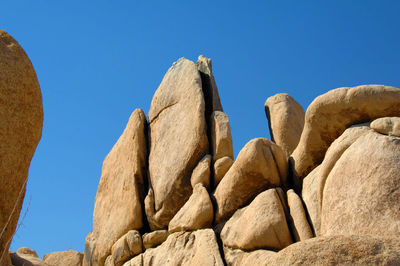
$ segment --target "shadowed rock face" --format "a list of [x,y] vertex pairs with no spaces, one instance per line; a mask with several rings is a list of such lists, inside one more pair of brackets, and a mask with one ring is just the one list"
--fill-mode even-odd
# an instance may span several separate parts
[[43,120],[42,98],[39,84],[33,67],[28,57],[20,46],[9,34],[4,31],[0,30],[0,150],[0,193],[1,197],[0,206],[0,265],[10,265],[8,254],[8,250],[17,224],[25,193],[27,179],[30,162],[41,137]]

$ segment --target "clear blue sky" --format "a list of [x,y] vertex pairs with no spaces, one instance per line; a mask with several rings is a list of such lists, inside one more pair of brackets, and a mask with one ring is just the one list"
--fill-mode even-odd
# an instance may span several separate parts
[[85,236],[91,231],[94,200],[101,172],[102,161],[122,132],[134,108],[141,108],[147,113],[154,93],[170,65],[182,56],[194,61],[201,53],[213,59],[215,75],[224,109],[230,117],[235,154],[251,139],[257,137],[269,137],[267,120],[264,113],[264,103],[268,96],[281,92],[289,93],[306,108],[315,97],[336,87],[375,83],[400,87],[400,1],[371,1],[365,0],[337,1],[95,1],[5,0],[1,6],[0,27],[14,36],[27,52],[36,70],[42,91],[45,118],[42,138],[31,165],[25,203],[30,202],[29,209],[21,227],[14,237],[11,249],[27,246],[36,250],[40,256],[50,252],[72,249],[83,252]]

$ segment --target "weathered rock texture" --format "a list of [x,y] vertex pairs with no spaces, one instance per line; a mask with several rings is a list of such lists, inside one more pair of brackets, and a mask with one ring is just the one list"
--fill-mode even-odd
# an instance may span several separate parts
[[193,232],[178,232],[170,235],[164,243],[158,247],[153,249],[149,249],[144,253],[133,259],[134,262],[139,264],[130,264],[133,265],[163,265],[167,266],[184,265],[212,265],[224,266],[220,253],[216,238],[214,232],[210,229],[204,229]]
[[169,232],[171,233],[181,231],[193,231],[199,229],[210,227],[212,223],[213,219],[213,207],[209,195],[207,191],[202,184],[197,184],[193,190],[193,193],[189,199],[173,218],[170,222],[169,227]]
[[358,235],[395,236],[400,234],[400,163],[400,138],[386,136],[374,132],[370,132],[359,138],[344,152],[331,171],[325,183],[322,202],[321,221],[321,235]]
[[91,237],[91,243],[87,242],[85,252],[84,265],[103,265],[108,255],[110,255],[112,246],[119,238],[130,230],[142,228],[143,224],[142,209],[142,203],[144,195],[144,176],[146,172],[147,149],[146,138],[146,117],[142,110],[138,109],[133,112],[123,133],[103,162],[102,174],[97,192],[93,217],[93,231]]
[[275,143],[281,147],[288,157],[294,150],[298,144],[304,125],[304,111],[301,105],[294,100],[288,93],[280,93],[268,98],[265,103],[265,112],[268,118],[271,138]]
[[387,135],[392,136],[400,137],[400,117],[383,117],[385,118],[380,118],[375,120],[370,124],[371,128],[377,132]]
[[83,254],[79,252],[71,250],[67,251],[50,253],[43,256],[43,262],[50,266],[66,265],[71,266],[82,266]]
[[205,103],[202,88],[202,80],[195,64],[187,59],[182,58],[170,68],[154,95],[149,112],[149,134],[150,140],[149,171],[150,185],[152,189],[147,196],[146,203],[146,213],[151,229],[161,229],[167,227],[169,222],[189,197],[192,191],[190,180],[191,174],[198,161],[206,155],[208,150],[208,141],[206,133],[205,112]]
[[10,265],[8,254],[8,250],[14,233],[16,229],[25,193],[28,172],[31,160],[41,137],[43,120],[42,98],[40,88],[35,71],[28,57],[20,45],[7,32],[0,30],[0,150],[0,193],[1,197],[0,206],[0,265]]
[[245,250],[264,249],[279,250],[284,248],[292,243],[291,237],[286,220],[284,210],[279,197],[275,189],[270,189],[261,193],[251,202],[249,206],[243,208],[236,211],[234,215],[227,221],[221,232],[221,238],[224,245],[231,248],[237,248]]
[[380,117],[400,115],[400,90],[396,88],[382,85],[366,85],[349,88],[349,87],[339,88],[328,92],[318,97],[311,103],[306,112],[304,128],[298,145],[291,156],[292,165],[294,174],[300,181],[314,168],[322,162],[326,151],[332,142],[343,133],[345,129],[353,124],[361,123],[373,120]]
[[260,192],[270,187],[278,186],[286,181],[287,171],[287,161],[284,153],[279,146],[269,140],[262,138],[258,138],[248,142],[240,152],[237,159],[216,188],[214,195],[216,203],[216,207],[215,218],[217,223],[221,222],[230,216],[239,208],[247,204]]

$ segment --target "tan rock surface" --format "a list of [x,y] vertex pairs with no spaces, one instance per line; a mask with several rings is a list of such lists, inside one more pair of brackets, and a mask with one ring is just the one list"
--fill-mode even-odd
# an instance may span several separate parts
[[238,157],[219,184],[214,193],[217,208],[215,214],[217,224],[228,218],[239,208],[244,206],[260,192],[270,187],[278,186],[282,183],[286,183],[287,169],[287,161],[284,153],[279,146],[265,138],[257,138],[248,142],[240,152]]
[[142,236],[143,242],[145,249],[153,248],[163,243],[167,238],[169,234],[168,230],[157,230],[152,232],[146,233]]
[[85,248],[84,265],[89,265],[89,261],[93,265],[103,265],[106,258],[111,252],[111,247],[119,238],[130,230],[135,229],[139,229],[143,226],[142,205],[144,191],[143,182],[143,177],[146,172],[146,164],[147,150],[146,137],[145,133],[147,124],[145,115],[142,110],[136,109],[132,114],[123,133],[103,162],[102,174],[98,188],[95,203],[93,218],[92,250],[88,253]]
[[83,254],[79,252],[71,250],[67,250],[69,251],[55,252],[44,255],[43,260],[47,265],[52,266],[58,266],[62,265],[71,266],[82,266]]
[[305,119],[305,125],[298,145],[291,156],[291,159],[295,176],[301,181],[312,169],[322,162],[326,151],[332,142],[337,138],[351,125],[370,121],[380,117],[400,115],[400,90],[396,88],[382,85],[367,85],[350,88],[348,87],[339,88],[328,92],[318,97],[311,103],[306,112]]
[[216,161],[215,162],[213,168],[214,166],[214,187],[216,187],[217,186],[228,171],[234,162],[233,159],[227,156],[221,158]]
[[7,32],[0,30],[0,134],[0,194],[2,198],[0,205],[0,265],[9,265],[8,250],[15,230],[17,225],[25,193],[26,185],[30,163],[34,153],[42,134],[43,114],[41,90],[36,75],[35,71],[28,57],[20,45]]
[[322,202],[321,221],[321,235],[356,234],[364,234],[380,236],[394,236],[400,234],[400,163],[400,138],[387,136],[372,131],[357,139],[343,154],[332,169],[325,183]]
[[328,149],[325,155],[324,161],[304,178],[303,183],[302,196],[314,230],[315,235],[320,236],[321,209],[323,189],[326,180],[330,172],[344,151],[361,136],[371,131],[368,124],[358,124],[346,129],[341,136],[334,141]]
[[298,103],[287,93],[280,93],[268,98],[265,103],[265,112],[269,122],[270,134],[273,141],[282,148],[285,153],[289,157],[296,147],[299,141],[304,125],[304,116],[305,116],[303,107]]
[[192,172],[199,160],[207,154],[208,148],[208,142],[206,133],[205,112],[205,106],[200,75],[195,64],[187,59],[182,58],[170,68],[153,97],[149,113],[150,131],[149,175],[151,188],[145,202],[146,206],[146,214],[152,230],[165,228],[176,213],[184,204],[191,194],[192,190],[190,179]]
[[265,261],[271,256],[275,255],[276,252],[268,250],[262,250],[262,249],[249,252],[238,249],[233,249],[226,247],[223,248],[224,252],[224,255],[227,266],[253,266],[264,265]]
[[336,163],[349,146],[350,147],[357,139],[371,131],[369,124],[359,124],[350,127],[344,131],[342,135],[335,140],[328,149],[326,153],[318,174],[317,195],[320,209],[322,205],[323,192],[324,186],[329,174]]
[[274,255],[267,257],[264,262],[257,265],[321,265],[398,265],[400,262],[400,243],[399,239],[386,239],[368,236],[331,236],[329,237],[318,237],[295,243],[282,250]]
[[248,206],[238,210],[235,213],[226,223],[221,232],[221,239],[225,247],[236,248],[247,250],[252,250],[261,248],[266,249],[281,250],[292,243],[290,232],[286,220],[284,210],[279,197],[275,189],[270,189],[259,194]]
[[290,211],[290,215],[293,222],[293,226],[292,231],[294,235],[295,241],[302,241],[313,237],[313,233],[311,228],[307,220],[306,214],[304,210],[302,201],[300,197],[291,189],[287,191],[287,198]]
[[110,262],[111,260],[111,265],[120,266],[126,262],[126,261],[143,252],[143,247],[142,240],[141,236],[139,232],[135,230],[131,230],[119,239],[112,247],[111,257]]
[[199,162],[193,171],[190,180],[192,188],[194,188],[196,184],[200,183],[201,184],[208,189],[210,185],[210,177],[211,171],[210,169],[212,157],[211,155],[205,155]]
[[386,117],[382,118],[379,118],[375,120],[371,123],[370,127],[377,132],[387,135],[392,136],[400,137],[400,117]]
[[207,191],[202,184],[197,184],[193,190],[193,193],[185,204],[177,213],[170,222],[168,230],[171,233],[181,231],[193,231],[199,229],[210,227],[213,221],[213,206],[211,200]]
[[18,249],[15,253],[13,252],[10,254],[11,260],[13,266],[51,266],[53,265],[48,265],[45,263],[40,259],[35,251],[30,249],[26,247],[23,247]]
[[232,139],[228,115],[221,111],[214,111],[211,115],[210,125],[211,131],[211,138],[212,152],[214,161],[226,156],[233,159],[233,152]]
[[[179,232],[171,234],[165,242],[156,248],[146,250],[144,254],[139,255],[131,260],[131,265],[142,265],[146,266],[153,265],[163,265],[167,266],[184,265],[214,265],[223,266],[224,264],[220,255],[216,237],[212,229],[205,229],[192,232]],[[137,263],[143,263],[141,264],[135,264]]]

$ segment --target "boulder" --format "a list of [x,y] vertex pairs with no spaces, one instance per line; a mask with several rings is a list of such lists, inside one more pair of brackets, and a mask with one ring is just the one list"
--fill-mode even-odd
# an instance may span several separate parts
[[199,162],[193,171],[190,180],[192,187],[193,188],[194,188],[196,184],[201,183],[204,187],[209,188],[210,184],[210,176],[211,172],[210,168],[212,156],[210,155],[205,155]]
[[304,110],[301,105],[294,100],[288,93],[280,93],[268,98],[265,103],[265,112],[268,119],[271,138],[277,145],[281,147],[288,157],[289,157],[296,147],[299,141],[304,125]]
[[400,117],[385,117],[383,118],[379,118],[373,121],[370,126],[372,129],[379,133],[391,136],[400,137]]
[[110,264],[114,266],[119,266],[123,265],[126,261],[143,252],[143,247],[142,240],[141,236],[139,232],[135,230],[131,230],[123,236],[116,242],[113,244],[112,249],[111,256],[109,256]]
[[26,247],[22,247],[17,250],[17,252],[11,252],[10,255],[11,261],[13,266],[52,266],[54,265],[49,265],[44,262],[40,259],[38,257],[37,253],[33,250],[30,249]]
[[267,257],[262,263],[256,265],[335,265],[399,265],[400,261],[400,242],[398,238],[389,239],[367,236],[340,236],[318,237],[295,243],[275,254]]
[[365,85],[363,86],[339,88],[328,92],[318,97],[311,103],[306,112],[304,128],[298,145],[291,156],[291,163],[296,183],[299,184],[303,178],[313,169],[322,162],[326,151],[332,142],[337,138],[351,125],[370,121],[380,117],[400,115],[400,90],[396,88],[382,85]]
[[98,188],[95,203],[93,218],[93,229],[91,237],[93,251],[90,251],[85,248],[84,261],[83,265],[103,265],[108,255],[110,255],[112,246],[116,241],[130,230],[139,229],[143,227],[142,207],[144,195],[144,176],[146,172],[146,160],[147,156],[146,131],[147,124],[145,115],[142,110],[136,109],[132,114],[124,131],[112,149],[103,162],[102,174]]
[[357,139],[342,155],[328,175],[323,191],[321,215],[321,235],[341,235],[362,234],[380,236],[395,236],[400,234],[400,163],[400,138],[387,136],[371,131]]
[[226,174],[217,187],[214,193],[216,211],[215,213],[216,223],[220,223],[230,217],[237,209],[246,205],[260,192],[271,187],[278,186],[282,183],[286,183],[287,169],[287,162],[285,154],[279,146],[265,138],[259,138],[250,140],[240,152],[236,160]]
[[150,143],[149,166],[149,179],[151,188],[145,200],[146,214],[152,230],[167,228],[170,221],[187,200],[192,192],[190,178],[193,170],[199,161],[208,153],[208,141],[206,133],[205,110],[205,103],[202,90],[202,80],[195,64],[187,59],[182,58],[170,68],[154,95],[149,112],[149,133]]
[[288,204],[290,211],[290,216],[293,223],[291,223],[292,227],[292,231],[294,236],[294,241],[302,241],[313,237],[313,233],[309,224],[307,220],[306,214],[304,210],[302,201],[300,197],[291,189],[287,191],[287,198]]
[[43,262],[50,266],[66,265],[71,266],[82,266],[83,254],[79,252],[71,250],[67,250],[69,251],[55,252],[44,255],[43,260]]
[[170,222],[168,231],[171,233],[181,231],[193,231],[199,229],[210,227],[213,221],[213,206],[207,191],[202,184],[198,184],[193,188],[193,193],[185,204],[177,213]]
[[211,130],[211,134],[210,139],[211,137],[212,152],[214,161],[215,161],[226,156],[233,159],[233,152],[232,139],[228,115],[221,111],[214,111],[211,115],[210,126]]
[[358,124],[346,129],[341,136],[334,141],[328,149],[325,155],[324,161],[305,177],[303,181],[302,197],[304,201],[316,237],[320,235],[320,219],[323,189],[326,179],[336,162],[347,148],[352,144],[361,136],[371,131],[368,124]]
[[238,249],[233,249],[226,247],[223,248],[224,251],[224,255],[227,266],[247,266],[264,265],[265,261],[271,256],[273,256],[276,252],[268,250],[259,249],[259,250],[250,251],[245,251]]
[[248,206],[238,210],[235,213],[226,223],[223,228],[221,234],[221,239],[225,247],[236,248],[247,250],[264,249],[279,250],[284,248],[292,243],[290,232],[287,224],[284,210],[279,197],[275,189],[270,189],[259,194]]
[[146,266],[153,265],[163,265],[167,266],[184,265],[207,265],[224,266],[223,261],[219,252],[219,249],[215,235],[212,229],[204,229],[191,232],[179,232],[171,234],[165,242],[156,248],[146,250],[145,253],[138,255],[130,261],[132,265],[142,265]]
[[10,261],[8,257],[8,252],[10,244],[16,229],[25,193],[29,167],[34,153],[42,134],[43,116],[43,112],[41,91],[35,71],[28,57],[20,45],[7,32],[0,30],[0,134],[0,194],[2,198],[0,205],[0,265],[10,266]]
[[234,162],[232,158],[227,156],[221,158],[216,161],[215,162],[213,166],[214,168],[214,187],[216,187],[217,186],[228,171]]
[[143,242],[145,249],[153,248],[163,243],[167,238],[169,234],[168,230],[157,230],[152,232],[146,233],[142,236]]
[[318,174],[317,195],[320,209],[322,205],[323,192],[324,186],[329,174],[336,163],[342,155],[357,139],[371,131],[369,124],[359,124],[350,127],[344,131],[342,135],[335,140],[328,149],[322,162]]

